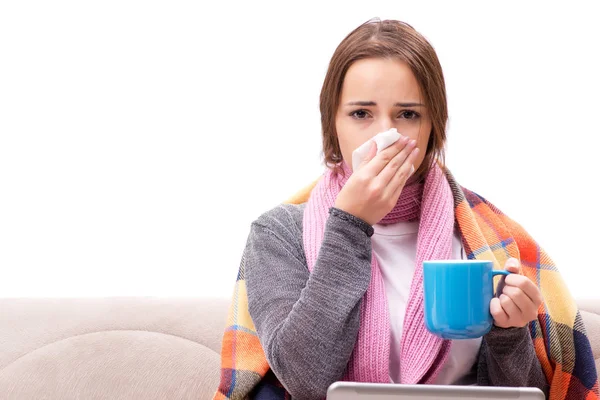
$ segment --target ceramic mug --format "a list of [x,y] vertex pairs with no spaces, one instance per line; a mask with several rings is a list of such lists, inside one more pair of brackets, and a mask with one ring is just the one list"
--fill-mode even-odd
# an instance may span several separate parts
[[494,295],[493,281],[496,275],[508,275],[509,271],[501,270],[493,270],[493,261],[477,260],[431,260],[423,262],[424,276],[424,298],[425,320],[427,329],[434,334],[445,339],[470,339],[480,337],[489,332],[493,323],[493,319],[490,313],[490,303]]

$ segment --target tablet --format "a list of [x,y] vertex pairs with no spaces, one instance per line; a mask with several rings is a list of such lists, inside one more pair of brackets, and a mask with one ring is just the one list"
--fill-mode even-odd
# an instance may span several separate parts
[[477,386],[433,385],[411,385],[344,382],[335,382],[329,388],[327,394],[327,400],[406,400],[410,399],[427,400],[456,400],[471,399],[504,400],[514,399],[529,400],[544,400],[545,396],[542,391],[536,388],[520,388]]

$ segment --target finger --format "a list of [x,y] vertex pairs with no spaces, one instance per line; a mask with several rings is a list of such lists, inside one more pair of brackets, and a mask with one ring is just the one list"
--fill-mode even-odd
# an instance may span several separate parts
[[361,163],[360,162],[361,167],[365,165],[373,159],[377,154],[377,145],[375,141],[374,140],[371,144],[370,148],[369,146],[369,151],[366,156]]
[[528,296],[532,303],[539,307],[539,306],[543,301],[542,295],[539,289],[536,284],[527,277],[522,275],[507,275],[505,281],[506,285],[518,288],[526,295]]
[[409,137],[403,136],[393,144],[380,152],[368,163],[364,167],[365,171],[371,176],[377,176],[398,153],[406,146],[409,141]]
[[390,190],[394,190],[393,194],[396,198],[400,196],[402,190],[408,179],[414,172],[414,165],[417,159],[420,149],[418,148],[414,148],[404,164],[397,172],[392,180],[388,186]]
[[416,145],[416,141],[412,140],[392,159],[378,175],[375,179],[380,183],[382,187],[387,187],[391,181],[397,173],[405,164],[412,151]]
[[505,286],[500,296],[504,295],[509,297],[519,310],[522,314],[524,310],[526,311],[529,308],[533,307],[533,303],[519,288],[511,286]]
[[510,297],[505,294],[499,296],[500,305],[508,316],[510,321],[521,321],[524,319],[521,311]]
[[504,289],[503,294],[511,298],[512,300],[519,309],[522,315],[526,318],[528,322],[537,318],[538,306],[533,303],[529,297],[518,288],[513,286],[506,286]]
[[503,309],[498,298],[493,298],[490,303],[490,312],[494,320],[496,326],[503,327],[508,327],[508,323],[509,317]]

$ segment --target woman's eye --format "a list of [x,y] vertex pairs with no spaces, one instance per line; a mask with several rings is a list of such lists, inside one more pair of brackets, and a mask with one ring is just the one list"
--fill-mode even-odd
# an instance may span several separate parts
[[350,115],[356,119],[363,120],[361,119],[365,119],[369,116],[368,115],[367,111],[363,110],[359,110],[352,112]]
[[414,111],[406,110],[407,111],[403,111],[400,115],[400,118],[407,119],[417,119],[419,116],[419,114]]

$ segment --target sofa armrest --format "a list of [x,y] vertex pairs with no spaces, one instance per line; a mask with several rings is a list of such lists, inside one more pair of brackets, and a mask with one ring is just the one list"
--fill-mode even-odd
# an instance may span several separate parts
[[577,303],[580,310],[586,311],[592,313],[600,315],[600,298],[581,298],[583,299],[578,299]]

